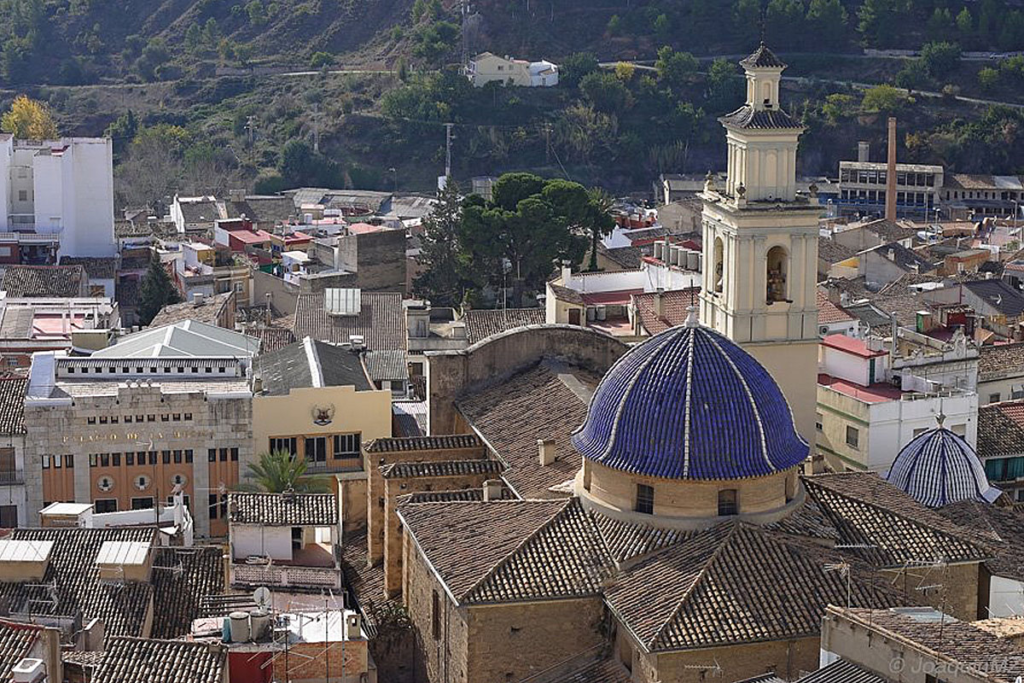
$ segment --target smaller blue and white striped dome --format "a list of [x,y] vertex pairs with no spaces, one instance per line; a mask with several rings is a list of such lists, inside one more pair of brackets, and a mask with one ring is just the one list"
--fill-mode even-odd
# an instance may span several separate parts
[[915,438],[900,451],[886,477],[888,481],[928,507],[937,508],[967,500],[984,500],[992,503],[1000,494],[1000,490],[990,485],[982,463],[974,450],[962,437],[942,426],[923,433]]

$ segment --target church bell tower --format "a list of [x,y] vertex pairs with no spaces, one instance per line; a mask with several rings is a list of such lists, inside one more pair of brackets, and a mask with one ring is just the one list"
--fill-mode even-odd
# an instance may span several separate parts
[[728,177],[721,188],[710,173],[702,195],[703,215],[704,284],[701,294],[701,321],[737,342],[766,367],[783,390],[793,412],[798,431],[813,447],[815,434],[817,350],[818,339],[816,288],[818,221],[820,210],[813,185],[807,195],[796,191],[796,151],[803,127],[780,107],[780,77],[786,65],[762,42],[755,52],[740,62],[746,73],[746,102],[737,110],[719,119],[726,131],[728,147]]

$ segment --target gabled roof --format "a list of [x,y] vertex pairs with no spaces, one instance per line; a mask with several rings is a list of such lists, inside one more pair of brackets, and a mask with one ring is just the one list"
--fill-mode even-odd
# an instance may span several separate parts
[[979,382],[1018,374],[1024,374],[1024,343],[1017,343],[980,346],[979,364]]
[[455,601],[464,604],[597,595],[601,581],[610,576],[611,565],[596,527],[577,499],[565,501],[515,501],[463,502],[408,504],[400,508],[402,519]]
[[125,336],[112,345],[92,354],[91,358],[102,359],[113,359],[151,357],[193,357],[208,358],[212,357],[247,358],[256,354],[259,347],[258,340],[236,332],[194,320],[183,320],[172,325],[156,328],[151,328]]
[[798,679],[797,683],[888,683],[887,679],[846,660],[840,659],[832,663],[806,675]]
[[333,526],[337,524],[339,504],[334,494],[328,493],[294,493],[229,493],[229,520],[234,524],[273,526]]
[[156,328],[177,323],[186,320],[193,320],[213,325],[217,324],[218,319],[226,305],[234,305],[235,299],[233,291],[203,298],[201,305],[191,301],[167,305],[162,308],[149,324],[149,328]]
[[978,410],[978,454],[983,458],[1002,456],[1015,456],[1024,454],[1024,401],[1014,401],[980,406]]
[[9,537],[14,540],[50,541],[54,543],[43,579],[36,583],[9,583],[0,581],[0,600],[6,600],[12,613],[26,613],[68,616],[81,612],[84,622],[96,617],[103,621],[107,637],[141,633],[154,591],[152,583],[130,581],[120,582],[100,581],[96,558],[103,544],[109,542],[153,543],[157,532],[153,527],[93,529],[73,528],[14,529]]
[[24,420],[24,401],[28,383],[28,377],[9,376],[0,378],[0,434],[22,434],[26,432]]
[[599,660],[573,673],[557,679],[552,683],[629,683],[633,680],[629,671],[612,655],[604,659]]
[[665,291],[661,293],[662,301],[662,315],[658,316],[655,310],[657,293],[648,293],[633,295],[633,300],[642,326],[649,334],[654,335],[684,323],[688,316],[688,310],[691,305],[696,306],[700,288],[687,288],[689,289]]
[[358,353],[323,342],[313,341],[308,337],[278,350],[263,354],[256,359],[256,373],[262,380],[263,393],[272,396],[287,396],[292,389],[334,386],[353,386],[359,392],[373,389]]
[[467,338],[470,345],[496,334],[520,327],[543,324],[545,320],[545,312],[543,308],[515,308],[506,310],[494,309],[467,310],[462,318],[466,325]]
[[60,266],[72,266],[81,265],[85,270],[90,279],[113,279],[117,273],[118,258],[114,257],[75,257],[65,256],[60,258]]
[[36,641],[43,629],[42,626],[11,621],[0,620],[0,680],[6,681],[11,680],[11,669],[31,653]]
[[375,439],[365,446],[365,450],[369,453],[382,453],[439,450],[472,449],[482,448],[482,443],[476,435],[470,434],[462,434],[460,435],[439,435],[412,437],[387,437]]
[[154,590],[154,613],[159,616],[153,620],[151,635],[155,638],[183,638],[190,635],[193,620],[201,617],[201,605],[205,597],[223,593],[225,587],[222,551],[218,546],[196,546],[191,548],[163,547],[155,551],[152,579]]
[[[715,526],[642,561],[625,572],[606,592],[606,601],[648,651],[683,650],[773,640],[788,640],[817,635],[827,605],[847,602],[847,579],[824,568],[831,553],[812,544],[797,544],[758,527],[736,521]],[[852,604],[881,607],[899,604],[900,598],[884,581],[876,583],[855,574],[849,585]]]
[[[581,465],[581,457],[569,442],[569,433],[582,423],[586,415],[586,397],[578,394],[563,380],[562,375],[568,375],[573,380],[596,384],[596,378],[578,369],[561,371],[546,363],[541,363],[499,383],[485,387],[456,400],[456,407],[467,420],[470,426],[508,466],[504,478],[520,496],[530,498],[549,498],[562,495],[550,493],[549,488],[573,479]],[[548,466],[539,465],[537,440],[554,438],[556,461]]]
[[962,285],[1001,314],[1008,316],[1018,316],[1024,313],[1024,297],[1015,289],[1000,279],[966,281]]
[[498,477],[504,468],[500,462],[487,459],[476,459],[472,460],[455,460],[416,462],[402,462],[386,464],[380,467],[381,476],[385,479],[414,478],[447,477],[459,477],[475,475]]
[[1024,509],[1005,508],[976,501],[965,501],[941,508],[938,512],[955,523],[988,537],[994,556],[984,564],[995,575],[1024,582]]
[[227,649],[221,645],[180,640],[160,640],[131,637],[116,637],[108,642],[102,662],[91,679],[91,683],[123,683],[127,681],[134,683],[222,683],[227,662]]
[[309,336],[316,340],[337,344],[349,343],[351,335],[362,335],[367,349],[372,351],[383,350],[405,350],[407,346],[407,330],[401,294],[396,292],[360,292],[360,313],[353,315],[331,315],[325,309],[323,292],[298,295],[293,331],[298,338]]
[[934,562],[940,559],[951,562],[979,562],[988,558],[989,552],[977,544],[974,538],[963,529],[926,507],[873,473],[845,473],[804,477],[804,485],[828,521],[839,532],[839,542],[846,546],[858,546],[851,552],[877,568],[901,567],[907,562]]
[[372,350],[366,352],[365,357],[366,369],[370,377],[374,382],[387,381],[396,382],[406,381],[410,378],[405,350]]
[[817,297],[818,319],[819,324],[829,324],[847,322],[851,322],[857,319],[835,304],[831,302],[827,296],[819,290],[816,291]]
[[6,268],[0,288],[11,297],[41,297],[72,298],[82,296],[84,292],[84,284],[88,278],[85,269],[82,265],[56,266],[28,266],[16,265]]

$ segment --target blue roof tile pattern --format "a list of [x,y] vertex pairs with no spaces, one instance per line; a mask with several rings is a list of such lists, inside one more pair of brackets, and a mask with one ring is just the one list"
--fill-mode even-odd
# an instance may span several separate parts
[[1000,490],[990,485],[982,463],[973,449],[962,437],[947,429],[940,427],[922,433],[905,446],[897,456],[887,476],[887,480],[922,504],[932,508],[937,508],[968,500],[985,500],[992,503],[1000,494]]
[[731,340],[710,329],[689,323],[660,333],[630,350],[609,370],[592,397],[586,420],[572,435],[572,444],[586,458],[629,473],[676,479],[717,480],[762,476],[791,468],[806,459],[809,445],[795,431],[791,410],[781,390],[766,369]]

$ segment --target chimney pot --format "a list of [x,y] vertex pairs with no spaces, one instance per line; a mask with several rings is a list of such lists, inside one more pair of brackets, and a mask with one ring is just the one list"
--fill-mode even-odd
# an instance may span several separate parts
[[664,289],[659,287],[656,292],[654,298],[654,307],[655,315],[660,318],[664,317],[665,313],[664,298]]

